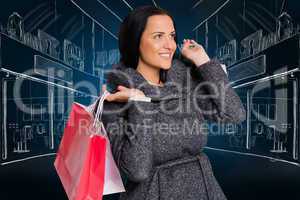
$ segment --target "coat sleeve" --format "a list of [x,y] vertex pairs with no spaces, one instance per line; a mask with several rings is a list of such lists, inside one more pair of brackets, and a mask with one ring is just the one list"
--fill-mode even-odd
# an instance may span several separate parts
[[152,138],[149,130],[144,127],[147,126],[143,124],[142,116],[137,113],[136,114],[138,120],[131,124],[128,123],[127,116],[126,107],[128,104],[113,102],[104,101],[103,107],[103,111],[101,119],[105,129],[108,135],[111,145],[112,152],[117,165],[122,173],[130,180],[136,182],[141,182],[148,178],[150,173],[152,169],[153,162],[152,153]]
[[[137,104],[143,108],[148,108],[150,105],[144,102],[146,104],[131,101],[126,103],[116,102],[110,102],[105,100],[103,104],[103,112],[101,118],[102,122],[110,140],[112,152],[117,165],[122,173],[124,175],[130,180],[134,182],[141,182],[149,177],[153,167],[152,148],[152,138],[151,129],[147,128],[149,124],[145,124],[145,114],[143,109],[136,109]],[[123,85],[127,87],[131,87],[130,82],[126,76],[118,70],[113,70],[107,73],[106,86],[113,89],[119,85]]]
[[196,84],[195,90],[198,107],[203,115],[207,120],[215,122],[228,123],[239,123],[243,122],[246,118],[246,112],[240,98],[231,86],[225,71],[222,67],[218,60],[212,60],[199,66],[194,66],[194,70],[198,78],[199,79],[194,80]]

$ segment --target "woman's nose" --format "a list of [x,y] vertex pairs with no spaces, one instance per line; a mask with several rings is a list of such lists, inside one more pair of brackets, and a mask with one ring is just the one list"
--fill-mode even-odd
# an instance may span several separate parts
[[174,41],[173,38],[169,37],[166,37],[164,41],[164,48],[171,49],[173,49],[173,45]]

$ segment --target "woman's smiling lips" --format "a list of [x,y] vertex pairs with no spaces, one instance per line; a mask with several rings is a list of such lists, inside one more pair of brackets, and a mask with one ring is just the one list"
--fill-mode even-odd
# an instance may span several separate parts
[[165,59],[170,59],[171,57],[171,53],[159,53],[160,56]]

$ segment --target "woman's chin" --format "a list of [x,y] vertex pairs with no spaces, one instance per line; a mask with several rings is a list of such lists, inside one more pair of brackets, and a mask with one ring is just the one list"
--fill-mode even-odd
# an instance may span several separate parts
[[172,62],[168,63],[163,63],[159,66],[161,66],[161,69],[167,70],[171,68]]

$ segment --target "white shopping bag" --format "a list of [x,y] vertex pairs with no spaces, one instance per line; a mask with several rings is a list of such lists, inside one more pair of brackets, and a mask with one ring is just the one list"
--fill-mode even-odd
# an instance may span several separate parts
[[99,101],[98,106],[97,107],[97,102],[97,101],[86,109],[91,113],[92,113],[96,106],[97,111],[95,115],[95,123],[98,123],[95,126],[101,127],[101,130],[102,136],[106,138],[106,151],[105,170],[105,175],[104,184],[103,195],[106,195],[116,193],[125,192],[125,190],[119,170],[116,164],[112,154],[110,142],[108,138],[107,133],[101,120],[97,120],[102,118],[101,117],[103,110],[103,106],[105,98],[110,93],[107,91],[105,89]]

